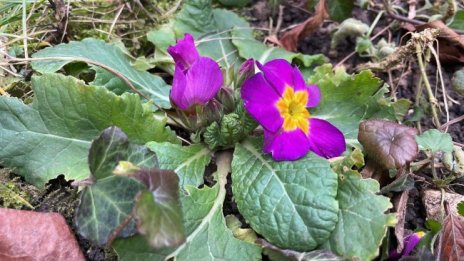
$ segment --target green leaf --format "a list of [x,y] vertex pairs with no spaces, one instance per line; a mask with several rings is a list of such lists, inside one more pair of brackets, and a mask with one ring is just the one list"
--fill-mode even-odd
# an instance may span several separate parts
[[457,210],[458,214],[462,216],[463,218],[464,216],[464,201],[461,201],[461,202],[457,204]]
[[352,0],[328,0],[327,3],[328,11],[331,19],[340,22],[350,17],[351,17],[352,10],[354,5],[354,1]]
[[344,134],[347,143],[351,145],[358,145],[357,137],[358,135],[358,123],[364,119],[373,118],[394,118],[394,111],[391,116],[381,115],[376,115],[378,111],[385,111],[385,106],[378,102],[380,98],[384,95],[386,88],[382,87],[381,80],[375,77],[371,71],[361,71],[360,73],[352,75],[347,74],[343,69],[336,69],[334,73],[331,65],[327,64],[316,68],[313,76],[311,76],[308,82],[319,86],[322,95],[320,104],[315,108],[310,110],[312,116],[326,120],[338,127]]
[[[151,168],[157,167],[157,162],[154,153],[143,146],[132,144],[128,141],[128,137],[118,128],[111,127],[105,130],[92,144],[89,155],[89,167],[93,175],[96,179],[96,183],[83,189],[76,216],[76,224],[79,233],[88,239],[100,245],[106,244],[112,231],[122,223],[132,211],[134,204],[134,198],[143,185],[137,181],[124,177],[120,177],[112,175],[112,171],[117,165],[120,160],[129,160],[140,167]],[[128,226],[123,229],[119,236],[129,236],[135,232],[135,223],[131,222]]]
[[450,134],[441,132],[436,129],[426,130],[422,135],[416,136],[416,140],[421,150],[428,150],[434,153],[439,151],[446,152],[453,152],[453,143]]
[[464,30],[464,10],[457,10],[449,27],[455,29]]
[[182,188],[187,185],[199,186],[203,183],[203,179],[205,168],[209,163],[211,159],[211,151],[207,148],[200,144],[196,144],[188,146],[187,147],[166,142],[164,143],[150,142],[145,145],[157,154],[161,170],[162,169],[166,169],[173,170],[179,176],[181,189]]
[[[104,66],[124,76],[142,93],[152,99],[159,106],[163,108],[170,108],[169,93],[170,87],[163,81],[161,77],[142,71],[137,70],[131,66],[129,58],[117,47],[100,40],[88,38],[78,42],[73,41],[67,44],[61,44],[41,50],[34,54],[32,58],[51,58],[43,61],[36,61],[32,63],[33,70],[43,73],[49,73],[57,71],[67,64],[74,61],[80,61],[99,66]],[[132,90],[126,85],[126,92]]]
[[394,226],[396,219],[393,214],[385,214],[386,210],[390,209],[392,205],[387,197],[376,195],[379,191],[379,185],[377,181],[370,179],[363,179],[359,173],[353,171],[339,176],[339,188],[337,198],[339,205],[338,223],[332,232],[328,241],[324,244],[324,248],[328,249],[341,256],[351,259],[356,257],[362,260],[373,260],[379,253],[379,248],[386,233],[388,226]]
[[221,155],[216,158],[218,163],[217,182],[212,188],[206,187],[199,189],[188,185],[186,191],[188,194],[182,200],[182,207],[184,214],[185,225],[186,231],[189,235],[184,244],[171,251],[165,249],[159,250],[152,249],[148,247],[140,248],[141,243],[139,238],[135,237],[123,240],[116,241],[113,246],[118,254],[121,261],[129,260],[133,260],[133,256],[128,253],[133,253],[132,246],[138,245],[137,260],[163,260],[173,258],[180,261],[187,260],[261,260],[261,248],[255,245],[236,239],[231,232],[226,226],[224,217],[222,213],[222,208],[226,193],[227,174],[230,170],[230,155],[225,160]]
[[145,235],[151,246],[155,248],[168,247],[177,246],[184,242],[185,238],[181,209],[179,199],[179,180],[177,176],[173,171],[169,171],[154,169],[142,169],[130,176],[132,176],[147,186],[147,190],[141,191],[136,198],[136,204],[134,210],[134,215],[137,221],[137,229],[139,233]]
[[338,203],[335,198],[337,189],[337,177],[330,167],[328,161],[311,153],[301,160],[286,162],[274,162],[271,157],[261,153],[262,144],[258,139],[237,144],[234,154],[234,159],[232,165],[232,190],[240,212],[255,231],[263,236],[271,243],[283,248],[288,248],[303,251],[311,250],[327,240],[337,221]]
[[136,143],[144,143],[150,141],[176,141],[175,134],[165,127],[165,122],[156,121],[148,107],[142,105],[138,96],[133,94],[125,94],[119,97],[101,87],[88,86],[72,77],[55,74],[50,74],[39,77],[33,77],[32,86],[35,95],[32,106],[25,105],[19,99],[0,96],[0,114],[2,120],[0,124],[0,156],[3,166],[15,169],[16,173],[25,177],[27,181],[37,186],[42,186],[50,179],[60,174],[64,174],[67,179],[81,180],[89,175],[87,167],[87,154],[92,140],[105,128],[115,125],[119,127]]
[[306,55],[299,53],[294,53],[278,47],[269,47],[263,43],[253,38],[244,38],[240,36],[240,31],[234,30],[232,32],[232,41],[238,50],[239,54],[242,58],[248,59],[252,58],[260,63],[264,63],[274,59],[284,59],[291,63],[293,62],[301,64],[306,67],[310,67],[314,65],[320,65],[327,61],[327,59],[324,55],[320,54],[314,55]]

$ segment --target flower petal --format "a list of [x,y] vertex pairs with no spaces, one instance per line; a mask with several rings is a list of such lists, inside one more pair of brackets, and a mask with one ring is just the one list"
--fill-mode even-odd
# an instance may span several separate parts
[[173,80],[170,96],[171,102],[172,102],[178,107],[183,110],[187,110],[189,105],[185,103],[184,95],[187,83],[186,78],[182,69],[182,68],[177,65],[176,64]]
[[283,59],[276,59],[270,61],[263,65],[257,62],[257,65],[264,74],[265,79],[269,82],[278,94],[283,94],[287,85],[293,87],[294,87],[294,73],[292,65],[287,61]]
[[189,107],[196,104],[204,105],[213,98],[214,98],[217,93],[221,87],[223,83],[223,77],[222,72],[219,66],[215,61],[210,58],[206,57],[201,57],[193,64],[186,74],[186,81],[187,85],[184,91],[184,95],[185,103]]
[[276,104],[280,97],[263,77],[262,73],[258,73],[245,81],[241,89],[241,96],[244,101],[244,105],[249,114],[267,130],[273,132],[277,132],[281,127],[283,123],[283,119],[278,110]]
[[309,140],[308,139],[304,132],[299,129],[295,129],[297,130],[292,131],[276,133],[272,133],[267,131],[264,132],[264,136],[265,142],[264,141],[263,151],[266,153],[271,153],[273,159],[277,161],[288,160],[296,160],[301,158],[307,154],[310,148]]
[[311,85],[307,86],[308,97],[308,101],[306,105],[306,106],[311,108],[319,105],[321,98],[321,93],[319,87],[313,84],[309,84]]
[[199,59],[199,54],[195,46],[193,37],[189,34],[185,34],[183,39],[179,39],[175,45],[171,46],[167,49],[168,53],[172,56],[176,64],[180,66],[182,70],[186,70],[192,66],[195,61]]
[[329,158],[335,157],[339,156],[345,151],[346,147],[345,139],[343,133],[330,123],[324,120],[314,118],[310,118],[309,123],[309,132],[308,136],[311,150],[318,155],[322,157]]

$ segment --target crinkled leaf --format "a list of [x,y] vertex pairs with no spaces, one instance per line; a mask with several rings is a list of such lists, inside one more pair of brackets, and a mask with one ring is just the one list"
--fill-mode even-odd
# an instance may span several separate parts
[[18,99],[4,96],[0,96],[0,148],[0,156],[3,166],[15,169],[16,173],[25,177],[27,181],[37,186],[42,186],[50,179],[60,174],[64,174],[66,178],[80,180],[90,175],[87,166],[87,156],[91,142],[101,131],[110,126],[115,125],[124,130],[131,140],[137,143],[144,143],[150,141],[176,141],[175,134],[165,127],[165,122],[155,120],[149,108],[142,105],[138,96],[134,94],[125,94],[119,97],[101,87],[88,86],[72,77],[68,77],[57,74],[50,74],[32,78],[32,86],[35,95],[32,106],[25,105]]
[[[92,171],[92,175],[96,178],[96,183],[84,189],[81,193],[81,199],[77,210],[76,219],[76,224],[79,233],[86,238],[95,242],[101,245],[107,243],[111,233],[117,227],[126,219],[131,212],[134,206],[134,199],[137,193],[144,188],[142,184],[129,178],[114,176],[112,172],[120,160],[129,160],[140,167],[153,168],[157,168],[157,163],[155,154],[142,146],[129,143],[127,136],[118,128],[111,127],[105,130],[92,144],[89,155],[89,167]],[[132,235],[135,231],[135,222],[131,222],[119,235],[125,237]]]
[[[358,127],[359,122],[364,119],[375,118],[381,118],[394,119],[394,114],[393,109],[388,107],[384,102],[380,103],[386,91],[386,87],[382,87],[381,80],[375,77],[371,71],[363,71],[357,74],[351,75],[347,74],[343,69],[338,69],[333,72],[331,65],[324,65],[315,69],[314,73],[307,82],[319,85],[322,96],[321,102],[317,107],[310,110],[311,115],[317,118],[325,119],[339,128],[344,134],[347,143],[351,145],[357,145]],[[386,114],[383,112],[391,110],[391,113]]]
[[136,204],[134,210],[134,215],[137,221],[137,228],[138,232],[146,236],[152,247],[156,248],[176,246],[184,242],[185,238],[181,208],[179,200],[179,180],[175,172],[156,169],[142,169],[130,176],[145,184],[147,189],[140,192],[136,198]]
[[450,213],[443,222],[443,229],[440,237],[439,250],[438,256],[440,257],[440,260],[459,261],[464,257],[464,219],[458,216],[455,216],[454,213]]
[[156,153],[158,158],[161,169],[168,169],[173,170],[179,176],[181,189],[182,188],[187,185],[199,186],[199,185],[203,184],[203,177],[205,170],[205,168],[209,163],[211,159],[211,151],[207,148],[199,144],[191,145],[187,147],[166,142],[165,143],[149,142],[146,146]]
[[418,149],[415,137],[417,130],[415,129],[401,125],[395,122],[379,120],[369,120],[362,122],[359,126],[359,132],[358,139],[363,146],[369,157],[386,169],[395,169],[400,168],[417,157]]
[[388,226],[393,226],[396,222],[394,214],[384,214],[392,205],[387,197],[376,195],[379,191],[379,185],[377,181],[370,179],[363,179],[359,173],[353,171],[339,176],[339,187],[337,197],[339,204],[338,222],[335,228],[331,233],[329,240],[324,244],[324,248],[328,249],[339,255],[349,259],[357,257],[363,260],[372,260],[379,254],[379,247],[386,233]]
[[240,240],[235,238],[230,230],[226,226],[224,217],[222,213],[222,208],[226,193],[227,174],[230,169],[230,160],[227,162],[218,157],[218,170],[217,175],[218,179],[216,185],[211,188],[207,187],[200,189],[190,186],[186,187],[186,194],[181,197],[185,223],[185,228],[188,235],[185,242],[177,248],[168,250],[155,250],[148,247],[140,248],[141,243],[139,238],[132,238],[123,240],[119,240],[113,244],[121,260],[133,260],[132,251],[134,251],[131,247],[138,243],[138,252],[133,254],[138,256],[138,260],[162,260],[172,258],[176,260],[261,260],[261,248],[255,245]]
[[264,237],[270,242],[280,247],[304,251],[311,250],[327,240],[337,221],[338,203],[335,198],[337,187],[337,177],[330,167],[328,161],[311,153],[301,160],[286,162],[274,162],[270,156],[261,154],[262,143],[258,140],[244,142],[236,146],[232,168],[232,190],[240,212],[255,231]]
[[[137,70],[131,66],[129,58],[123,52],[120,48],[96,39],[88,38],[78,42],[73,41],[66,44],[61,44],[41,50],[34,54],[32,58],[50,58],[50,60],[36,61],[32,62],[32,67],[36,70],[42,73],[49,73],[57,71],[67,64],[74,61],[81,61],[96,65],[100,64],[110,68],[124,76],[141,92],[149,97],[158,105],[164,108],[170,108],[169,93],[170,87],[163,81],[161,77],[142,71]],[[132,91],[127,85],[124,91]],[[60,59],[51,59],[56,56]]]
[[432,129],[426,131],[422,134],[416,137],[416,140],[421,150],[428,150],[435,153],[439,151],[448,152],[453,152],[453,143],[450,134],[441,132],[436,129]]
[[275,261],[335,261],[343,261],[346,259],[341,257],[337,256],[329,251],[325,250],[317,250],[309,252],[300,252],[292,250],[286,249],[281,249],[277,247],[262,239],[258,239],[258,243],[263,247],[264,254],[268,256],[270,260]]

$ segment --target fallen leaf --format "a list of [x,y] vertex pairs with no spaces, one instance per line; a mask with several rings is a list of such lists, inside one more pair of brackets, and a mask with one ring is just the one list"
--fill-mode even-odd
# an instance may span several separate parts
[[443,228],[439,243],[439,251],[438,255],[441,260],[453,261],[457,261],[461,260],[464,256],[464,219],[457,216],[452,212],[450,212],[443,222]]
[[24,261],[35,260],[66,260],[85,261],[84,257],[75,238],[73,233],[62,216],[57,213],[42,213],[30,211],[8,209],[0,208],[0,260],[8,261],[9,260],[20,260]]
[[317,30],[324,20],[328,18],[329,16],[327,11],[326,0],[320,0],[318,4],[315,8],[315,14],[304,22],[298,25],[291,30],[287,32],[285,32],[280,40],[284,48],[290,51],[296,51],[298,42],[305,37]]
[[415,138],[417,131],[416,129],[404,126],[391,121],[377,120],[369,120],[361,123],[359,129],[358,140],[364,147],[368,156],[378,164],[387,169],[398,169],[404,166],[415,158],[418,152],[418,147]]
[[397,239],[398,244],[397,249],[396,249],[398,253],[402,253],[404,246],[404,229],[406,212],[407,208],[407,204],[409,197],[409,191],[411,190],[406,190],[402,192],[402,194],[398,197],[396,197],[394,201],[394,205],[396,212],[397,219],[398,221],[395,227],[395,235]]
[[445,63],[449,63],[464,62],[464,36],[457,33],[446,25],[440,20],[436,20],[429,23],[424,24],[416,27],[416,31],[422,31],[427,28],[433,28],[441,30],[438,37],[439,45],[439,57],[441,62]]

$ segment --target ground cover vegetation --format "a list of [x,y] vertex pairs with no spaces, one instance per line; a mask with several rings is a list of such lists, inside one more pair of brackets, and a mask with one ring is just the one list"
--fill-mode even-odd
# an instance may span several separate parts
[[464,259],[464,152],[463,148],[464,94],[464,5],[454,0],[421,1],[271,0],[144,0],[126,1],[0,0],[0,243],[0,260],[460,260]]

